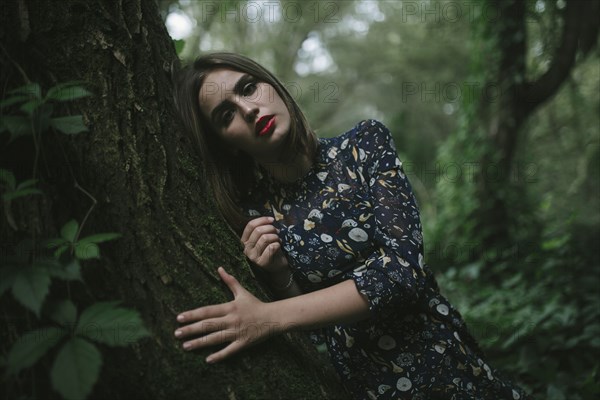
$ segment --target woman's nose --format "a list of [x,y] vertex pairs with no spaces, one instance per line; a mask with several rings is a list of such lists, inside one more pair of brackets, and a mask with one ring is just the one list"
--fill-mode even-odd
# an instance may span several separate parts
[[242,99],[240,102],[240,108],[243,116],[245,120],[251,122],[258,115],[259,109],[255,102],[244,100]]

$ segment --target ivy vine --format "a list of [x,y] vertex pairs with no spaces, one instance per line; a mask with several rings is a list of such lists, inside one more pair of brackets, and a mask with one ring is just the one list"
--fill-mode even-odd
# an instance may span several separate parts
[[[11,295],[34,319],[29,330],[22,333],[10,347],[7,354],[0,356],[0,365],[5,371],[3,380],[16,379],[22,371],[33,367],[46,355],[55,354],[49,374],[52,387],[66,400],[84,399],[89,396],[98,379],[102,363],[101,351],[97,345],[127,346],[149,335],[137,311],[120,306],[118,301],[96,302],[81,310],[70,297],[70,284],[85,284],[82,275],[82,264],[87,260],[100,258],[100,243],[117,239],[122,235],[115,233],[96,233],[80,238],[86,220],[95,204],[95,199],[76,182],[76,187],[92,199],[93,203],[80,224],[75,218],[67,221],[60,230],[60,237],[43,239],[29,238],[22,241],[14,248],[14,253],[0,259],[0,297]],[[8,132],[7,147],[21,136],[32,136],[35,153],[31,178],[18,182],[12,170],[0,168],[0,191],[3,203],[4,217],[11,229],[18,230],[11,208],[14,202],[26,202],[33,196],[43,196],[36,175],[42,135],[51,130],[68,135],[75,135],[87,131],[82,115],[54,116],[55,105],[83,98],[92,95],[80,82],[67,82],[51,87],[44,96],[38,83],[30,83],[8,92],[8,97],[0,102],[0,133]],[[49,293],[53,279],[66,282],[66,299],[50,300]],[[48,251],[44,252],[36,251],[40,247]]]

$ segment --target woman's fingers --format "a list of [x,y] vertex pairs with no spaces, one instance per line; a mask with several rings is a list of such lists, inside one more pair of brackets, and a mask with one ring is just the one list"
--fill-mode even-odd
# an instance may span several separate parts
[[267,245],[262,251],[261,255],[258,260],[257,265],[264,267],[268,265],[273,262],[276,253],[280,248],[280,243],[276,240]]
[[178,328],[175,332],[175,336],[178,338],[185,338],[190,336],[206,334],[212,332],[223,330],[227,327],[227,321],[224,317],[218,318],[210,319],[194,323],[184,326]]
[[233,342],[221,350],[217,352],[212,354],[206,358],[206,362],[213,363],[221,361],[225,359],[240,350],[244,347],[243,343],[239,341],[233,341]]
[[217,331],[201,337],[189,340],[183,343],[183,348],[186,350],[195,350],[200,348],[218,345],[227,342],[234,342],[238,334],[233,328],[228,330],[223,330]]
[[[227,346],[219,351],[210,355],[206,360],[208,363],[218,362],[223,360],[246,347],[251,346],[262,341],[273,334],[272,327],[264,326],[260,330],[258,326],[249,326],[242,330],[235,332],[232,337],[230,334],[228,340],[232,342]],[[215,333],[214,338],[207,338],[207,343],[215,344],[222,343]]]
[[223,267],[219,267],[218,269],[219,275],[220,273],[221,278],[229,288],[233,294],[236,299],[240,293],[245,290],[233,275],[228,274]]
[[268,234],[265,234],[260,237],[256,243],[255,247],[250,251],[252,257],[248,257],[252,260],[260,264],[259,260],[262,258],[265,252],[268,248],[268,246],[274,243],[279,242],[279,235],[272,233]]
[[185,343],[189,343],[185,349],[188,350],[192,350],[204,347],[214,346],[226,342],[231,342],[229,345],[207,357],[206,361],[210,363],[218,362],[225,359],[246,347],[251,346],[265,339],[266,335],[249,336],[248,332],[242,332],[231,330],[227,331],[215,332],[205,336]]
[[211,318],[221,317],[225,315],[230,311],[231,307],[230,303],[223,303],[219,304],[201,307],[196,309],[190,310],[180,313],[177,317],[177,321],[181,323],[189,323],[203,320]]
[[262,268],[269,268],[275,259],[276,254],[281,248],[280,241],[277,228],[272,225],[273,219],[270,217],[261,217],[250,221],[243,232],[241,240],[244,245],[244,255],[255,264]]
[[[177,321],[181,323],[188,323],[224,316],[230,312],[232,308],[231,302],[201,307],[193,310],[189,310],[181,313],[177,316]],[[245,290],[237,280],[236,278],[226,272],[223,267],[219,267],[218,272],[222,279],[233,293],[234,298],[239,294],[241,290]]]
[[219,267],[218,272],[221,278],[233,293],[235,298],[227,303],[212,306],[208,306],[185,312],[179,315],[178,321],[186,323],[174,332],[176,337],[184,340],[183,346],[184,350],[190,350],[217,345],[227,342],[231,342],[228,346],[209,357],[211,362],[221,360],[251,344],[261,340],[272,334],[273,328],[269,320],[265,318],[267,314],[264,307],[264,303],[259,300],[243,287],[234,276],[226,272],[223,267]]
[[260,241],[263,236],[270,234],[277,234],[277,229],[272,225],[263,225],[256,227],[249,237],[244,243],[244,248],[245,252],[250,250],[256,247]]
[[258,226],[263,225],[270,224],[274,222],[274,217],[260,217],[252,220],[248,222],[242,234],[241,239],[242,243],[246,243],[250,237],[252,233]]
[[[232,328],[231,318],[226,317],[236,308],[232,305],[232,302],[211,306],[204,307],[178,315],[178,321],[183,322],[188,322],[199,321],[179,328],[174,333],[176,337],[183,338],[193,336],[209,334],[200,338],[187,341],[183,344],[186,350],[196,348],[202,345],[207,346],[220,343],[224,341],[232,341],[231,335],[236,333],[236,329]],[[218,272],[222,279],[236,297],[245,290],[234,276],[227,273],[223,267],[219,267]],[[218,316],[218,318],[211,318],[211,316]]]

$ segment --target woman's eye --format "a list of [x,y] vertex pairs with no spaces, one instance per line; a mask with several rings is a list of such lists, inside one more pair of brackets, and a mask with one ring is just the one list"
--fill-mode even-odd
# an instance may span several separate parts
[[234,115],[234,111],[231,109],[227,109],[229,110],[225,110],[221,116],[221,121],[224,125],[228,125],[232,120]]
[[257,87],[257,83],[255,82],[250,82],[243,87],[242,94],[245,96],[249,96],[253,94],[256,90]]

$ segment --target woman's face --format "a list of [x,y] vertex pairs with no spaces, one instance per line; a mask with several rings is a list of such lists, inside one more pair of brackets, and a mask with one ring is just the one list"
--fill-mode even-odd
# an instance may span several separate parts
[[273,162],[277,160],[285,137],[290,129],[291,121],[290,112],[272,85],[257,81],[254,77],[248,74],[228,69],[218,69],[210,72],[206,77],[199,93],[199,102],[201,111],[224,142],[234,148],[245,152],[258,161],[267,162]]

